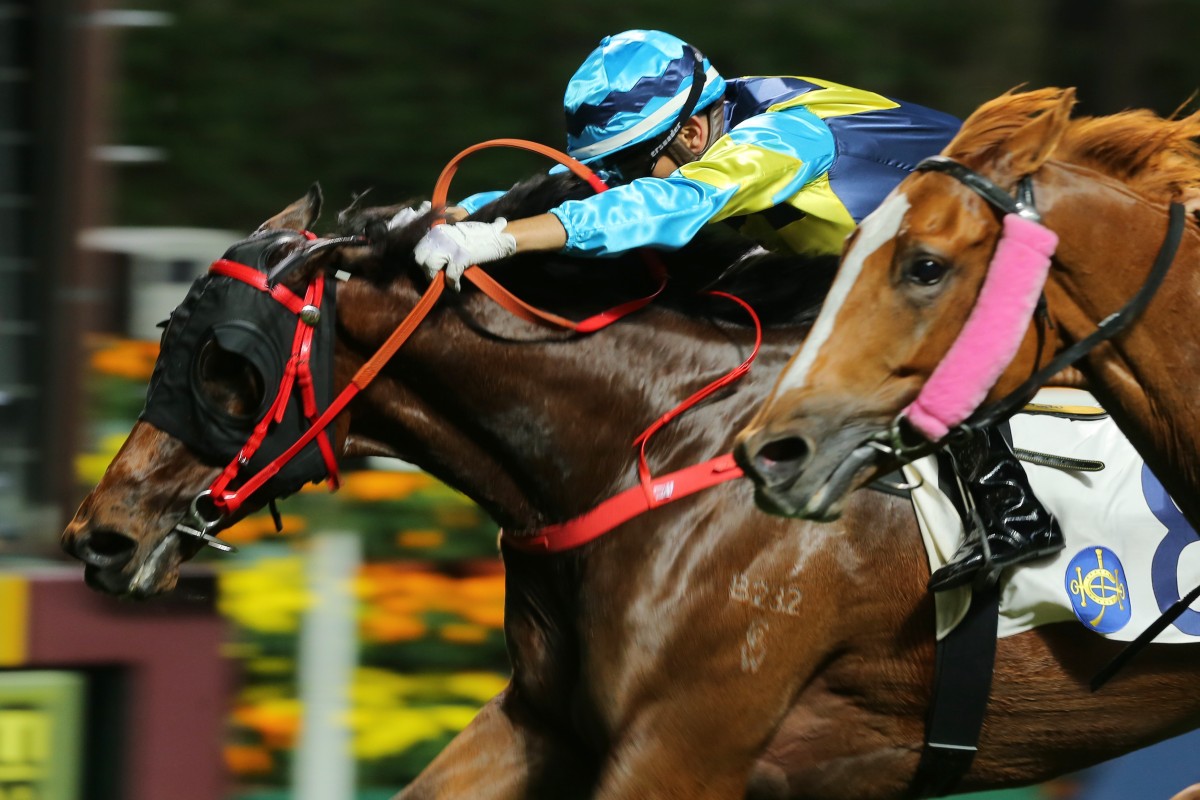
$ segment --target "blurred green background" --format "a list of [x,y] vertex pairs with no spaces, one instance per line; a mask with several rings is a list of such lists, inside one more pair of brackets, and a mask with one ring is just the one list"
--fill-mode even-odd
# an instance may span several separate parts
[[[151,0],[143,6],[167,11],[173,22],[167,27],[124,32],[118,55],[113,136],[122,142],[164,149],[165,161],[121,170],[115,189],[114,221],[124,225],[169,224],[246,228],[303,192],[309,182],[320,179],[336,208],[355,192],[373,186],[377,203],[428,195],[440,167],[462,147],[496,136],[519,137],[563,145],[561,99],[567,78],[603,35],[634,27],[665,29],[699,46],[724,75],[805,74],[870,89],[964,116],[984,101],[1019,84],[1078,86],[1082,112],[1105,113],[1140,105],[1168,114],[1196,90],[1195,36],[1200,30],[1200,4],[1191,0],[1008,0],[1002,3],[965,3],[958,0],[795,2],[740,0],[736,3],[635,0],[608,4],[530,0],[509,4],[470,0],[447,5],[371,0],[260,2]],[[503,188],[539,166],[534,158],[516,165],[509,156],[489,154],[467,164],[455,189]]]

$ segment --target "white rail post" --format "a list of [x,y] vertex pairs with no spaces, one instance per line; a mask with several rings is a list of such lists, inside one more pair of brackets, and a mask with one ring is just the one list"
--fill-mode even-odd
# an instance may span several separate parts
[[309,542],[308,575],[312,604],[304,616],[300,639],[298,672],[298,693],[304,716],[292,771],[293,797],[297,800],[328,800],[355,797],[355,767],[347,721],[350,709],[350,688],[357,662],[356,598],[352,586],[361,560],[359,537],[349,532],[314,533]]

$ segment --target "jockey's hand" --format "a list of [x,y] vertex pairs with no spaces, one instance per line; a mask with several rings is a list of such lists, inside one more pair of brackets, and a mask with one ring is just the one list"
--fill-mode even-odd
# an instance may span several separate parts
[[452,224],[436,225],[422,238],[413,251],[414,259],[424,269],[431,279],[440,271],[444,270],[455,289],[460,289],[461,274],[470,266],[496,261],[514,255],[517,247],[516,239],[504,230],[508,222],[502,217],[491,223],[468,221]]

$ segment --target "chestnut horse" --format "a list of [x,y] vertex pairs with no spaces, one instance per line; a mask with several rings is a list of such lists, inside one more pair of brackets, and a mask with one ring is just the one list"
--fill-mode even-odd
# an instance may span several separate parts
[[[810,337],[782,374],[768,401],[739,438],[738,459],[756,483],[763,508],[825,520],[838,515],[848,494],[910,440],[910,424],[934,441],[982,402],[984,411],[1011,393],[1062,350],[1089,337],[1101,322],[1140,292],[1162,246],[1162,265],[1174,262],[1144,311],[1126,314],[1132,326],[1088,351],[1076,367],[1195,528],[1200,529],[1200,409],[1193,395],[1193,377],[1200,374],[1200,352],[1194,320],[1200,288],[1200,227],[1178,207],[1172,232],[1168,204],[1182,201],[1191,212],[1200,206],[1200,114],[1165,120],[1144,109],[1103,117],[1071,119],[1074,90],[1046,89],[1000,96],[973,113],[939,158],[906,178],[850,239],[834,286]],[[1013,251],[1040,247],[1041,268],[1049,267],[1040,313],[1032,313],[1040,285],[1017,286],[1037,265],[1033,261],[981,291],[990,264],[1016,265],[996,245],[1008,229]],[[948,427],[928,414],[964,402]],[[1022,184],[1030,185],[1032,204],[1023,199]],[[1162,245],[1178,235],[1178,251]],[[1025,220],[1037,210],[1042,225]]]
[[[837,523],[819,524],[767,516],[753,507],[751,484],[736,480],[657,508],[576,550],[551,555],[527,552],[501,541],[506,573],[506,626],[512,681],[400,796],[406,800],[529,798],[830,799],[909,798],[922,746],[934,666],[933,610],[917,524],[908,500],[876,492],[857,493]],[[563,336],[517,319],[469,286],[440,305],[338,421],[335,442],[340,454],[400,456],[436,474],[477,501],[509,531],[529,531],[576,516],[637,481],[632,439],[654,419],[746,356],[755,333],[725,300],[698,298],[686,277],[717,275],[733,259],[710,232],[668,261],[678,278],[656,303],[589,337]],[[1059,624],[1002,640],[979,752],[961,788],[965,791],[1036,782],[1188,730],[1200,720],[1200,703],[1184,648],[1153,649],[1102,698],[1090,695],[1086,680],[1115,648],[1076,625]],[[173,530],[189,502],[221,469],[143,420],[64,532],[65,547],[86,562],[90,583],[113,593],[151,594],[172,587],[180,560],[197,546]],[[721,284],[753,301],[768,323],[758,364],[742,381],[672,423],[651,443],[651,467],[659,474],[726,452],[788,357],[798,347],[832,275],[832,267],[755,254],[756,268],[723,276]],[[309,260],[310,270],[346,270],[352,276],[338,288],[335,372],[339,385],[366,360],[418,300],[424,284],[410,253],[429,218],[389,233],[386,246],[329,249]],[[637,259],[581,263],[553,256],[493,265],[498,279],[564,314],[636,293]],[[198,390],[232,411],[261,403],[242,365],[204,371]],[[565,179],[550,178],[515,189],[482,216],[521,215],[548,208],[564,193]],[[266,229],[308,229],[318,210],[312,195],[266,223]],[[393,208],[348,218],[348,231],[378,230]]]

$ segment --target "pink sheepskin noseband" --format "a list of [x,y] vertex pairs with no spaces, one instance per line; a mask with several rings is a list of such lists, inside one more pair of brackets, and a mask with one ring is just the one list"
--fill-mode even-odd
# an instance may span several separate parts
[[1003,231],[974,307],[958,337],[913,402],[901,413],[916,430],[932,441],[938,441],[974,413],[1016,354],[1030,322],[1047,277],[1052,256],[1058,243],[1058,235],[1037,222],[1009,212],[1003,219]]

